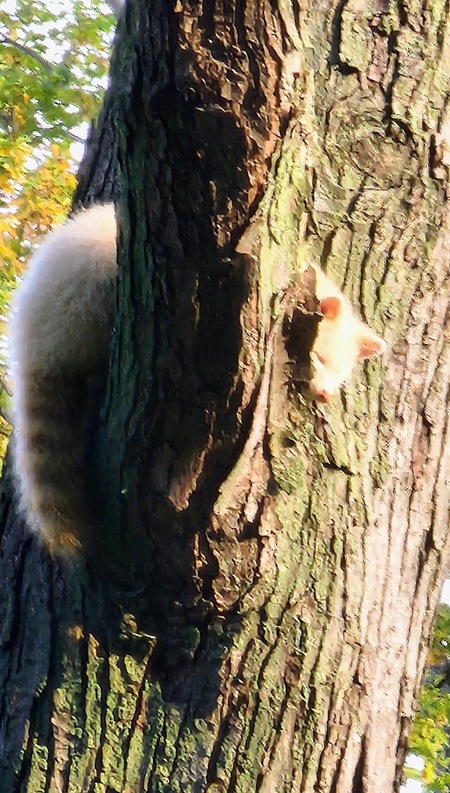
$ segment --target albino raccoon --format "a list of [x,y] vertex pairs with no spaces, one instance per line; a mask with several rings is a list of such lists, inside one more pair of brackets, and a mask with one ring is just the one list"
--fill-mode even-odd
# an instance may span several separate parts
[[[87,523],[83,458],[86,444],[87,416],[92,388],[104,384],[108,363],[116,285],[116,222],[113,204],[98,205],[80,213],[49,235],[32,259],[27,274],[14,299],[10,331],[10,344],[14,389],[15,439],[15,469],[22,505],[30,523],[40,530],[50,547],[54,549],[80,544],[82,527]],[[309,384],[313,398],[328,402],[351,373],[358,359],[379,353],[385,344],[353,312],[350,304],[333,282],[317,269],[317,295],[323,315],[311,355],[315,375]]]
[[83,455],[86,444],[86,415],[92,388],[106,377],[114,306],[117,269],[116,258],[116,224],[113,204],[95,206],[80,213],[49,235],[32,258],[26,275],[15,296],[10,327],[10,351],[14,386],[15,466],[22,505],[30,523],[40,529],[51,547],[79,544],[80,531],[85,515],[85,482],[83,474]]
[[311,396],[319,401],[328,402],[337,395],[341,386],[349,379],[358,360],[376,356],[385,350],[386,342],[355,314],[350,303],[335,284],[320,269],[314,268],[316,273],[316,295],[323,318],[319,324],[317,334],[311,352],[311,360],[313,371],[313,377],[308,384]]

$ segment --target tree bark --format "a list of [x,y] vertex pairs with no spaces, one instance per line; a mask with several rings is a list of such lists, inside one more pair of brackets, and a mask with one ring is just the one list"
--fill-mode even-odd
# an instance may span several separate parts
[[[0,663],[0,791],[270,793],[348,793],[397,790],[444,571],[448,542],[449,451],[448,238],[449,95],[446,74],[450,34],[446,9],[437,3],[387,8],[386,4],[249,2],[206,3],[130,0],[119,26],[108,97],[82,169],[77,200],[115,197],[120,218],[118,308],[105,410],[107,429],[98,436],[97,486],[107,492],[107,510],[92,559],[50,561],[4,500]],[[311,263],[324,267],[391,347],[383,362],[369,362],[333,405],[320,408],[304,399],[281,332],[288,311],[305,309],[297,356],[307,360],[318,317],[311,313]]]

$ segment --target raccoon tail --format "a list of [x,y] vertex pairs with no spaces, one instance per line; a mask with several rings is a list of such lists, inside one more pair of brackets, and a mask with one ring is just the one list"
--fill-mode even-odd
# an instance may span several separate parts
[[86,415],[87,385],[80,376],[61,372],[51,374],[35,371],[21,374],[15,382],[15,473],[19,484],[20,502],[30,526],[42,535],[51,551],[74,550],[83,544],[87,518],[85,469],[83,457],[86,439]]

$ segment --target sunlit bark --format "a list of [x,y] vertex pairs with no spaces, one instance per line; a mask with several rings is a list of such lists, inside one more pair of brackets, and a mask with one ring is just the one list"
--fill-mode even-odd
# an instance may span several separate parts
[[[449,344],[448,79],[450,29],[444,7],[281,2],[167,3],[130,0],[122,23],[112,64],[111,89],[81,172],[79,200],[116,197],[120,214],[118,311],[106,408],[108,430],[99,434],[97,477],[109,501],[96,552],[87,561],[50,563],[35,539],[27,539],[12,511],[3,515],[0,690],[0,791],[39,791],[265,793],[389,793],[398,787],[408,734],[423,671],[448,543],[449,450],[448,423]],[[288,364],[280,328],[288,294],[306,297],[298,278],[308,263],[321,264],[391,347],[383,360],[367,364],[332,406],[318,407],[306,402]]]

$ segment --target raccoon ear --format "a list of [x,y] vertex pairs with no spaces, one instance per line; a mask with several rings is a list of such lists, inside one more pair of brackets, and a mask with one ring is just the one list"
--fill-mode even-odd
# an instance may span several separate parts
[[324,317],[331,320],[336,319],[340,314],[342,310],[342,301],[339,297],[335,296],[329,296],[320,300],[320,310]]
[[367,358],[376,356],[384,352],[387,343],[380,337],[370,332],[370,328],[365,331],[364,330],[359,339],[359,358]]

